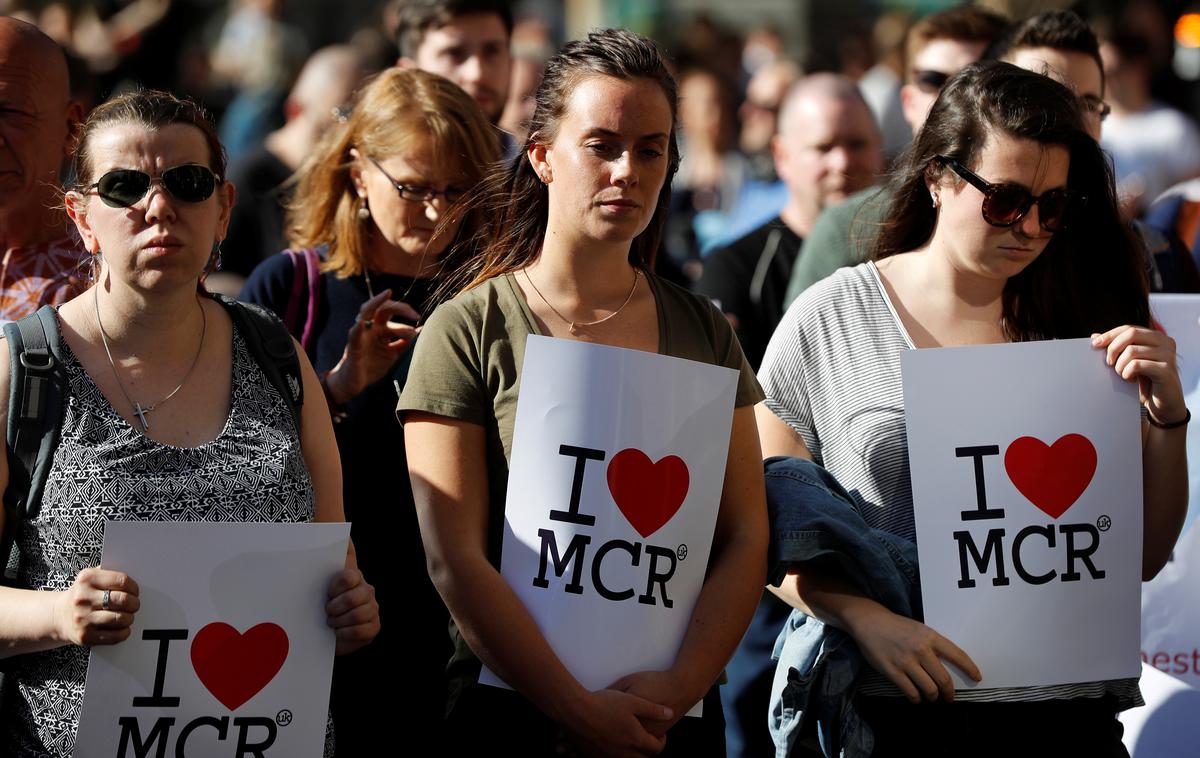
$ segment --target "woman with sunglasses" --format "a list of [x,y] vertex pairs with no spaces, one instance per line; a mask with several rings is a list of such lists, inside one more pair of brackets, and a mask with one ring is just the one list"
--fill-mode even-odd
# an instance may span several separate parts
[[445,691],[444,663],[450,652],[445,628],[449,616],[428,577],[404,459],[404,436],[393,410],[408,373],[408,350],[443,270],[456,267],[447,257],[456,238],[472,235],[479,226],[477,213],[446,218],[454,202],[480,179],[487,165],[501,158],[497,134],[473,100],[450,80],[416,69],[391,68],[362,88],[345,123],[335,127],[301,170],[298,189],[290,208],[290,251],[265,261],[252,273],[240,297],[265,306],[284,318],[313,361],[335,415],[335,431],[342,463],[344,501],[361,567],[383,606],[403,611],[403,626],[388,624],[370,647],[335,664],[332,706],[341,751],[348,755],[370,754],[374,741],[373,724],[387,722],[393,703],[376,696],[371,685],[381,671],[405,670],[408,687],[432,696],[420,698],[408,711],[414,732],[436,729],[441,721],[441,693]]
[[[764,454],[809,458],[824,466],[848,492],[867,525],[912,541],[915,537],[906,445],[900,355],[907,349],[1090,336],[1119,377],[1138,384],[1147,412],[1143,426],[1145,505],[1143,573],[1148,580],[1165,564],[1182,525],[1186,504],[1186,409],[1172,340],[1151,328],[1143,258],[1118,214],[1110,165],[1084,127],[1077,100],[1069,90],[1047,77],[996,61],[969,66],[945,85],[923,128],[891,177],[892,203],[869,262],[839,272],[803,293],[771,339],[760,375],[767,398],[757,409]],[[952,640],[861,595],[844,576],[798,563],[779,593],[801,611],[849,634],[869,665],[851,702],[874,732],[875,755],[959,755],[984,750],[1015,755],[1032,734],[1067,735],[1074,741],[1064,754],[1124,755],[1116,713],[1141,702],[1136,679],[1020,689],[986,689],[987,677]],[[952,664],[985,687],[956,694],[946,664]]]
[[[0,721],[0,755],[69,755],[73,752],[90,646],[116,644],[126,639],[141,603],[136,577],[99,568],[105,520],[344,522],[335,442],[318,380],[305,358],[300,359],[305,395],[318,401],[303,403],[298,429],[288,403],[268,380],[223,306],[206,295],[201,281],[227,227],[235,189],[223,179],[226,161],[212,124],[198,106],[165,93],[149,91],[123,95],[94,109],[80,132],[75,158],[76,187],[66,194],[66,209],[96,262],[93,288],[59,308],[58,317],[67,378],[61,434],[37,514],[21,523],[17,536],[17,587],[0,587],[0,655],[8,656]],[[380,626],[373,591],[356,568],[353,546],[322,602],[341,654],[370,642]],[[8,350],[0,354],[0,396],[8,397]],[[0,489],[9,485],[10,464],[0,456]],[[229,476],[243,467],[252,476]]]

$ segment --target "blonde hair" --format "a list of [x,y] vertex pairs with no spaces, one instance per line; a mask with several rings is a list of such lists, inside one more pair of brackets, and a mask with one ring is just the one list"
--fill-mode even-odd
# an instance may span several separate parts
[[[356,93],[352,111],[347,120],[330,131],[300,171],[296,193],[288,208],[288,237],[292,248],[330,246],[322,269],[342,278],[360,274],[365,270],[365,252],[372,227],[357,216],[363,202],[358,196],[350,173],[352,147],[363,156],[384,159],[428,139],[434,164],[460,170],[468,185],[473,185],[482,177],[488,165],[500,159],[500,147],[497,134],[473,100],[457,86],[440,76],[414,69],[386,69]],[[479,223],[468,214],[459,235],[470,235]]]

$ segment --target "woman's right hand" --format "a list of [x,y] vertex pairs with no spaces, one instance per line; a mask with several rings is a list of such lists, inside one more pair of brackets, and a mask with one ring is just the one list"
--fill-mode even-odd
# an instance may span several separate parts
[[610,689],[603,689],[588,693],[562,724],[578,751],[583,755],[639,757],[657,755],[665,748],[666,738],[656,736],[646,729],[641,720],[666,721],[673,717],[671,709],[632,694]]
[[420,314],[407,303],[390,300],[391,290],[385,289],[363,303],[354,323],[348,332],[347,341],[341,360],[325,377],[325,385],[335,404],[344,404],[384,377],[402,353],[409,347],[421,329],[407,324],[390,322],[393,317],[417,321],[421,318]]
[[[134,615],[140,607],[139,588],[136,582],[126,574],[94,567],[81,570],[70,589],[56,594],[55,623],[58,635],[62,641],[78,645],[106,645],[119,643],[129,637]],[[108,599],[108,608],[104,608],[106,591]]]
[[955,692],[954,682],[942,661],[952,663],[977,683],[983,678],[973,660],[957,645],[921,622],[893,613],[880,604],[861,597],[862,602],[844,614],[849,632],[870,664],[895,684],[911,702],[916,703],[922,699],[953,701]]

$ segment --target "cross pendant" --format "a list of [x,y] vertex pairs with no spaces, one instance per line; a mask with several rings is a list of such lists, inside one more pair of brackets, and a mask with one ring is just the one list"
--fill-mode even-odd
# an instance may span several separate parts
[[143,408],[140,404],[135,402],[134,405],[135,414],[138,418],[142,426],[144,431],[148,431],[149,425],[146,415],[153,410],[153,407],[147,408]]

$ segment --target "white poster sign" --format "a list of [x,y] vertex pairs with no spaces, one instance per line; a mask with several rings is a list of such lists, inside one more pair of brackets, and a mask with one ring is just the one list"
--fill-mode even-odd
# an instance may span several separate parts
[[1142,544],[1140,415],[1136,386],[1121,380],[1087,339],[908,351],[902,357],[907,430],[925,622],[964,649],[984,675],[978,685],[953,670],[958,688],[1051,685],[1138,676],[1140,668],[1138,616]]
[[324,611],[330,581],[345,563],[349,524],[107,522],[101,568],[126,572],[139,584],[141,609],[135,614],[131,637],[118,645],[92,647],[75,758],[155,756],[248,756],[296,758],[322,756],[335,642]]
[[[531,335],[526,348],[514,434],[506,505],[501,573],[530,612],[556,654],[585,688],[599,689],[632,672],[667,669],[674,661],[704,579],[722,489],[738,372],[731,369],[638,351]],[[485,669],[481,682],[505,686],[493,673]]]
[[[1200,689],[1200,592],[1200,530],[1197,526],[1197,516],[1200,512],[1200,423],[1194,421],[1188,426],[1187,439],[1190,503],[1185,525],[1169,561],[1156,578],[1144,586],[1142,600],[1142,658],[1147,665]],[[1152,294],[1151,299],[1152,312],[1164,331],[1176,341],[1179,371],[1188,407],[1200,418],[1200,295],[1170,294]]]

